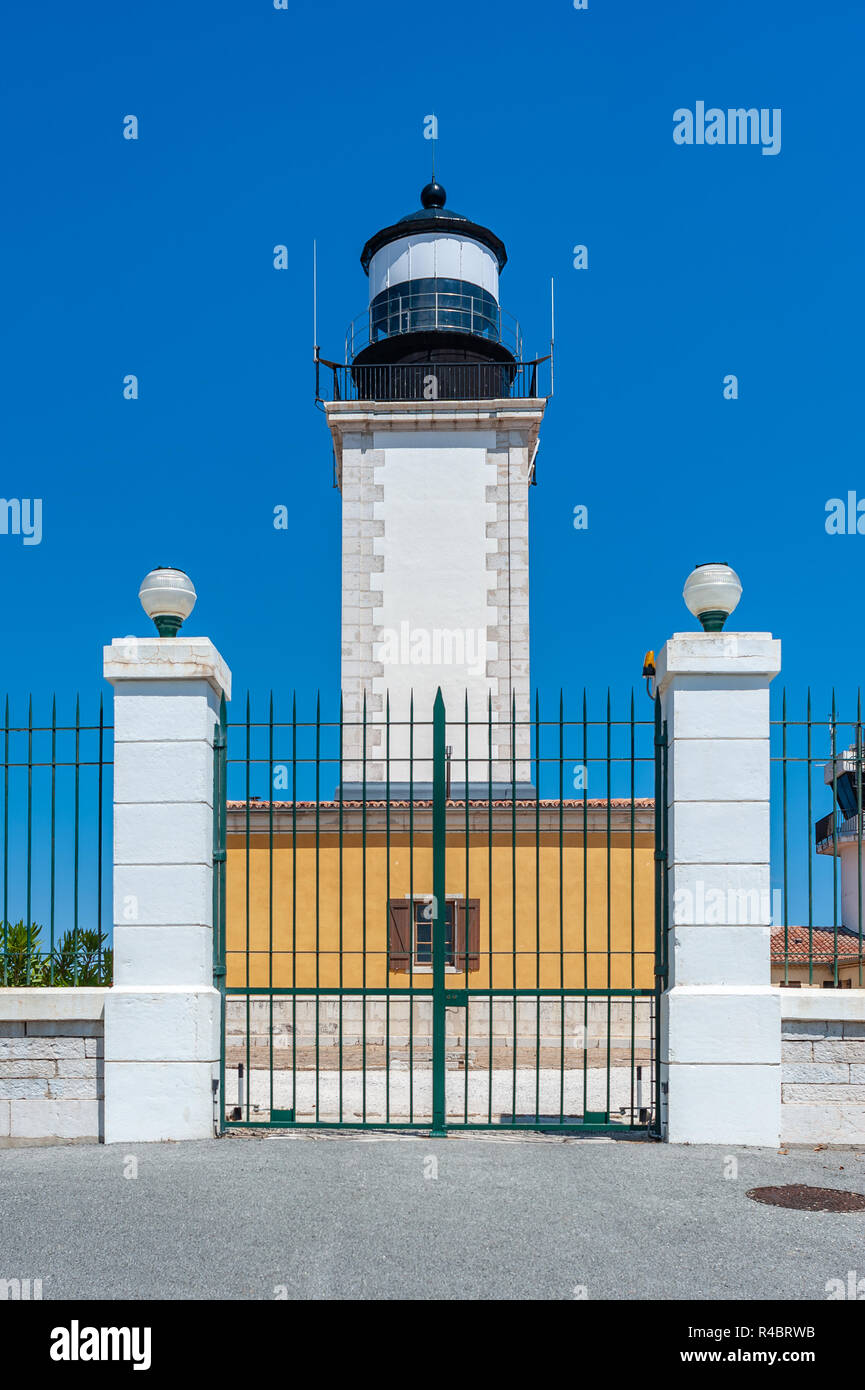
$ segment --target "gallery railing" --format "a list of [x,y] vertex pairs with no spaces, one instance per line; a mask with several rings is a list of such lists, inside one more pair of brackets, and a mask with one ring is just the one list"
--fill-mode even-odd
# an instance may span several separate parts
[[427,361],[404,363],[379,363],[357,364],[336,363],[322,358],[316,360],[316,399],[320,401],[407,401],[521,399],[545,398],[549,393],[549,356],[526,362],[514,361]]

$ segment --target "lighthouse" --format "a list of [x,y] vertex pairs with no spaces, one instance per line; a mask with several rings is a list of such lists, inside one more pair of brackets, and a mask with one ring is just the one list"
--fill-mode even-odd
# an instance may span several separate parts
[[369,287],[367,309],[348,325],[342,362],[316,357],[317,391],[331,432],[342,507],[341,683],[344,717],[342,789],[345,796],[430,795],[433,703],[440,688],[447,713],[451,795],[511,797],[532,796],[530,743],[529,602],[529,497],[546,400],[540,384],[548,359],[525,361],[519,323],[502,308],[499,283],[508,257],[502,240],[485,225],[449,208],[444,187],[434,180],[420,192],[421,207],[378,231],[364,244],[360,259]]

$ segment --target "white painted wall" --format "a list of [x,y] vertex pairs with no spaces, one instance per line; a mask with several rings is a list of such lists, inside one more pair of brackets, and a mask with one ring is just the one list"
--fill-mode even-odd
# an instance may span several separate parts
[[[374,645],[374,660],[383,662],[383,674],[374,679],[372,689],[383,696],[389,691],[392,721],[407,720],[412,690],[417,718],[427,721],[440,686],[450,719],[461,719],[468,692],[471,718],[485,719],[493,683],[487,674],[487,663],[496,657],[496,644],[489,641],[488,631],[497,621],[491,598],[496,576],[485,561],[497,544],[487,536],[487,525],[496,519],[496,504],[487,500],[487,489],[497,485],[496,467],[487,454],[495,448],[495,433],[483,431],[439,431],[375,432],[374,446],[384,460],[374,473],[383,495],[374,505],[374,518],[384,522],[384,534],[374,542],[374,553],[383,555],[383,569],[372,576],[372,586],[382,594],[376,618],[385,640]],[[392,730],[391,753],[398,760],[408,754],[408,729]],[[431,731],[418,728],[415,741],[416,756],[431,756]],[[463,731],[456,727],[449,736],[456,759],[464,755]],[[474,731],[477,756],[487,753],[482,731]],[[431,777],[430,771],[415,768],[415,779]],[[394,774],[396,780],[407,780],[407,767]],[[487,771],[479,763],[474,774],[482,779]],[[441,661],[435,662],[437,633]],[[427,647],[431,661],[412,659],[425,656]]]
[[497,259],[487,247],[472,239],[451,234],[422,233],[402,238],[383,247],[372,257],[369,268],[370,302],[385,289],[414,279],[435,277],[459,279],[481,287],[499,300],[499,276]]
[[[448,739],[454,751],[453,781],[461,782],[465,775],[462,721],[467,683],[473,719],[484,720],[473,732],[469,780],[486,782],[488,773],[487,697],[492,690],[494,783],[511,783],[511,701],[517,706],[516,777],[520,785],[532,779],[529,751],[529,464],[535,450],[545,404],[534,401],[434,401],[424,402],[339,402],[326,406],[338,462],[342,500],[342,688],[346,721],[343,781],[352,785],[362,780],[362,711],[366,707],[367,782],[385,781],[385,689],[390,685],[402,710],[408,708],[401,692],[417,688],[416,719],[430,721],[435,690],[440,681],[447,696]],[[465,653],[471,633],[471,660],[416,662],[407,657],[382,663],[385,631],[399,634],[404,623],[412,630],[461,634]],[[392,731],[391,781],[407,782],[406,735]],[[477,660],[478,634],[486,629],[485,671]],[[395,769],[398,736],[403,766]]]

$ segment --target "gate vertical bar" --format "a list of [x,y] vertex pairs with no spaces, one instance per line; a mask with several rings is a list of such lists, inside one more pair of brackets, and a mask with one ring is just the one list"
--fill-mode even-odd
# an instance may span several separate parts
[[[51,753],[51,799],[50,822],[51,857],[50,882],[50,936],[51,958],[49,974],[49,985],[53,988],[55,981],[55,919],[56,897],[56,736],[57,732],[56,721],[56,695],[52,700]],[[101,807],[102,797],[100,784],[100,818],[99,835],[101,847]],[[101,857],[100,859],[99,875],[101,891]],[[100,753],[100,781],[101,779],[101,751]]]
[[861,988],[863,983],[863,962],[862,907],[862,815],[863,811],[862,792],[862,723],[861,690],[857,690],[857,712],[855,754],[855,768],[857,796],[857,922],[859,935],[858,950],[858,987]]
[[3,969],[2,985],[6,987],[8,975],[8,932],[9,928],[8,913],[9,869],[9,770],[10,766],[9,753],[9,736],[10,732],[9,715],[9,698],[7,694],[5,702],[4,745],[4,794],[3,867]]
[[213,910],[213,964],[214,984],[220,993],[220,1065],[216,1132],[221,1135],[225,1126],[226,973],[226,835],[227,817],[226,794],[227,754],[227,717],[224,693],[221,698],[219,719],[214,729],[213,812],[213,863],[212,886]]
[[516,827],[516,702],[514,693],[511,703],[511,886],[512,958],[511,969],[513,996],[512,1010],[513,1024],[513,1050],[511,1123],[515,1125],[517,1116],[517,1064],[518,1042],[517,1017],[518,1011],[517,980],[517,969],[518,949],[517,930]]
[[[273,966],[274,944],[274,823],[273,819],[274,767],[274,707],[273,692],[271,688],[269,702],[268,747],[268,970],[268,1059],[269,1081],[268,1112],[272,1121],[274,1117],[274,979]],[[250,1074],[249,1083],[251,1089],[252,1078]]]
[[654,1112],[650,1133],[660,1139],[663,1131],[663,1119],[661,1111],[661,1058],[660,1011],[661,997],[666,981],[667,919],[667,764],[666,760],[667,750],[666,722],[662,718],[660,698],[656,694],[654,739],[655,753],[654,802],[655,830],[655,911],[654,1078]]
[[433,987],[432,1080],[433,1086],[432,1135],[445,1134],[446,1083],[445,1030],[445,959],[446,891],[445,859],[446,845],[446,717],[442,691],[438,688],[433,713],[433,898],[434,902],[433,929]]
[[469,759],[470,733],[468,692],[466,690],[464,706],[464,735],[465,769],[464,795],[465,805],[465,906],[463,928],[464,934],[466,990],[464,1072],[464,1121],[467,1126],[469,1119],[469,1095],[470,1061],[469,1045],[472,1017],[471,997],[468,993],[470,960],[469,949],[470,885],[470,777],[471,771]]

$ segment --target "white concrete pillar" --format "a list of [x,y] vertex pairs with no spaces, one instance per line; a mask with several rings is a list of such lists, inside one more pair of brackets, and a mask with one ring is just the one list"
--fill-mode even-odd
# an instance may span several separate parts
[[670,913],[668,931],[669,980],[662,1001],[662,1123],[669,1142],[777,1145],[780,1135],[781,1079],[780,991],[770,984],[771,893],[770,888],[770,747],[769,684],[780,668],[780,642],[765,633],[675,633],[658,657],[657,680],[668,737],[668,878]]
[[218,1076],[220,1037],[220,996],[212,981],[213,740],[222,692],[230,699],[230,671],[208,638],[117,639],[104,652],[104,675],[114,688],[114,986],[105,1000],[105,1140],[115,1142],[201,1138],[213,1135],[214,1109],[212,1079]]

